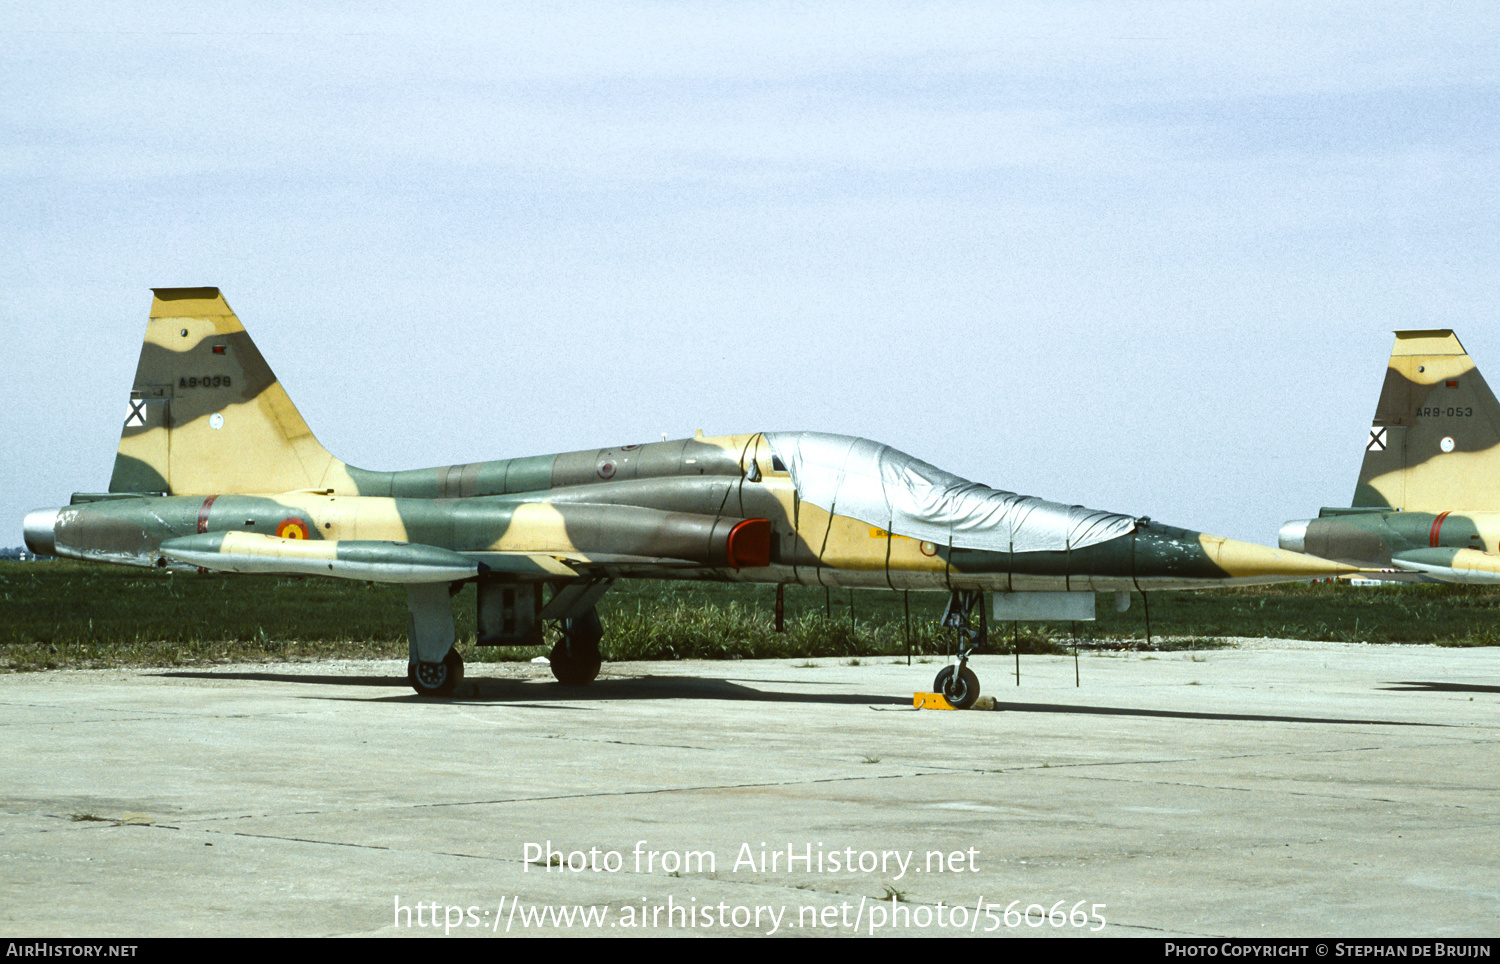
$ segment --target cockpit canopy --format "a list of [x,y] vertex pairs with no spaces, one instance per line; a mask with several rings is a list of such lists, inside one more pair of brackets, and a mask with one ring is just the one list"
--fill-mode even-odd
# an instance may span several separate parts
[[881,443],[854,437],[812,432],[763,434],[775,457],[786,466],[799,498],[832,513],[853,518],[897,534],[950,547],[1005,552],[1065,551],[1101,543],[1132,532],[1137,521],[1129,516],[1066,505],[998,490],[960,478]]

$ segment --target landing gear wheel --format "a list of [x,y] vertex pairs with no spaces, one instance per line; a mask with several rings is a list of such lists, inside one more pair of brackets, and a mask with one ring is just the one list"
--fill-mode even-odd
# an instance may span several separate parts
[[550,651],[549,662],[554,676],[562,685],[575,686],[589,685],[597,676],[602,663],[597,641],[565,637]]
[[598,675],[602,661],[599,646],[603,631],[602,626],[596,612],[591,610],[585,615],[575,619],[562,620],[564,636],[553,648],[548,659],[554,676],[561,684],[571,686],[584,686],[592,682]]
[[960,673],[958,666],[947,666],[938,673],[934,682],[934,690],[943,696],[951,705],[960,710],[970,708],[977,700],[980,694],[980,685],[976,674],[965,665]]
[[411,662],[408,667],[408,681],[418,695],[426,697],[445,697],[451,695],[457,685],[463,679],[463,659],[455,649],[451,649],[441,662]]

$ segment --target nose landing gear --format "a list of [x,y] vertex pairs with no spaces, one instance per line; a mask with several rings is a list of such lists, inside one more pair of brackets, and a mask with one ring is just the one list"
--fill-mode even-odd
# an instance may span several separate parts
[[[966,709],[974,705],[980,694],[980,685],[977,675],[966,665],[970,656],[982,649],[987,642],[987,625],[983,609],[983,592],[976,590],[952,590],[942,621],[943,625],[954,628],[958,643],[958,663],[940,670],[934,681],[934,691],[939,692],[955,709]],[[978,610],[978,629],[971,627],[971,617]]]

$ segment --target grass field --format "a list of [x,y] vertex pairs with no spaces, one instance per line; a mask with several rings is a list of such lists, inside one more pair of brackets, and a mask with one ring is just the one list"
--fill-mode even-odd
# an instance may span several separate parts
[[[0,565],[0,670],[344,657],[405,657],[406,596],[402,588],[341,580],[169,572],[58,561]],[[786,588],[786,634],[773,631],[774,586],[642,581],[618,583],[599,604],[606,631],[603,649],[606,660],[640,659],[868,656],[902,654],[907,649],[906,598],[899,592]],[[1245,636],[1376,643],[1409,642],[1470,646],[1500,644],[1500,590],[1462,586],[1400,585],[1373,588],[1320,584],[1183,593],[1151,593],[1149,605],[1153,642],[1175,648],[1212,647],[1220,636]],[[1013,638],[1024,652],[1057,652],[1074,637],[1085,645],[1138,646],[1146,639],[1146,607],[1137,593],[1128,612],[1115,613],[1113,594],[1102,594],[1094,623],[991,626],[991,652],[1011,652]],[[910,639],[914,653],[949,652],[953,636],[937,624],[947,597],[940,593],[910,593]],[[467,586],[455,599],[460,648],[469,660],[531,659],[546,649],[473,648],[475,591]]]

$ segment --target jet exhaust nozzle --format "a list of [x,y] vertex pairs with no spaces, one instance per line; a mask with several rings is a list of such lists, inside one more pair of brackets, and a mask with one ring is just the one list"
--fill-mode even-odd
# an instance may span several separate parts
[[39,509],[26,514],[23,524],[25,545],[35,554],[52,556],[56,555],[55,538],[55,527],[59,509]]
[[1285,523],[1278,531],[1278,544],[1281,549],[1298,552],[1306,552],[1306,537],[1308,526],[1312,520],[1295,520]]

